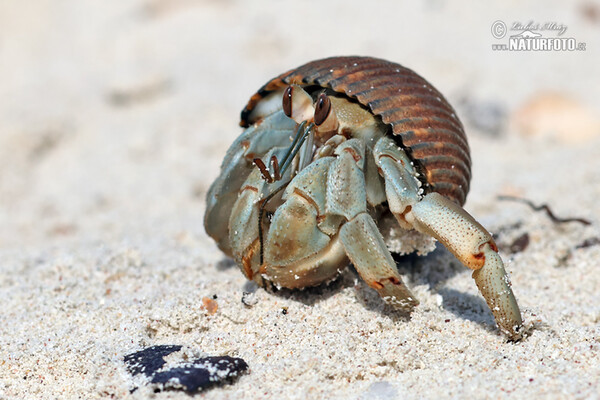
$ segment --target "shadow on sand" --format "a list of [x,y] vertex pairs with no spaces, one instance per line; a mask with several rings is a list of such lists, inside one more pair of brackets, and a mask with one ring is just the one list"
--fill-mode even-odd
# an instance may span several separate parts
[[[438,244],[435,250],[426,256],[418,256],[414,254],[402,256],[394,254],[394,258],[400,273],[409,283],[409,287],[417,285],[427,285],[431,291],[436,292],[442,297],[442,304],[443,308],[458,317],[477,323],[487,330],[493,332],[497,331],[494,318],[485,301],[481,296],[462,292],[445,286],[446,282],[458,274],[470,274],[470,271],[454,258],[443,246]],[[278,297],[299,302],[310,307],[328,299],[342,290],[349,288],[355,288],[357,301],[367,309],[378,312],[396,321],[405,321],[410,320],[410,314],[404,311],[398,310],[388,305],[381,299],[376,291],[365,284],[351,264],[332,282],[300,290],[294,289],[277,288],[272,285],[264,289]],[[227,258],[218,263],[217,269],[226,270],[234,266],[233,260]],[[249,282],[244,287],[244,292],[253,292],[258,287],[253,283]]]

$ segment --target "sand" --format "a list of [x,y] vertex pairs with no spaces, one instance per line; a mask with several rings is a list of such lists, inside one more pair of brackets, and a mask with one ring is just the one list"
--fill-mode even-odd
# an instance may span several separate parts
[[[182,345],[184,350],[168,357],[169,366],[194,357],[222,354],[245,359],[250,371],[230,385],[202,392],[201,398],[355,399],[434,398],[600,398],[600,245],[594,238],[600,237],[600,148],[598,72],[600,38],[596,4],[535,1],[525,6],[434,1],[408,7],[381,0],[376,7],[348,1],[307,2],[152,0],[101,2],[39,0],[29,4],[13,1],[0,4],[0,375],[0,399],[189,398],[183,391],[156,392],[127,373],[123,356],[153,345]],[[341,54],[371,55],[396,61],[426,76],[456,107],[469,135],[473,161],[473,178],[466,208],[496,236],[529,332],[523,341],[511,344],[501,334],[469,274],[441,245],[429,256],[401,258],[398,269],[421,302],[409,318],[386,307],[349,267],[333,284],[303,291],[267,292],[248,283],[233,262],[222,255],[203,229],[204,198],[228,146],[240,132],[238,114],[250,95],[270,77],[312,59]],[[490,27],[494,21],[531,21],[565,23],[566,35],[586,44],[585,52],[493,52]],[[521,203],[497,199],[497,195],[514,195],[550,205],[557,216],[586,218],[593,224],[555,223],[546,214]],[[519,252],[510,244],[527,232],[530,244]],[[203,306],[203,297],[217,302],[217,311]]]

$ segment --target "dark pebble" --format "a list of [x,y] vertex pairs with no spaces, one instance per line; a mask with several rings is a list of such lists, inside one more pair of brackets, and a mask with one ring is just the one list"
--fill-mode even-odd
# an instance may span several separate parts
[[157,373],[152,378],[151,383],[156,384],[162,389],[180,389],[190,393],[195,393],[201,390],[206,389],[215,385],[229,382],[243,373],[248,369],[248,365],[243,359],[226,356],[216,357],[204,357],[191,363],[187,363],[181,366],[173,368],[167,371]]
[[153,375],[158,370],[166,363],[163,358],[164,357],[170,354],[181,350],[182,346],[178,345],[159,345],[155,346],[152,346],[141,351],[124,356],[124,361],[127,366],[128,371],[134,376],[138,374],[142,373],[149,377]]
[[129,372],[133,375],[143,374],[150,378],[150,383],[156,386],[157,391],[166,390],[183,390],[191,394],[216,385],[230,382],[235,378],[247,371],[248,365],[243,359],[226,356],[214,356],[201,358],[191,362],[187,362],[165,371],[157,372],[166,364],[164,357],[170,354],[181,350],[182,346],[176,345],[160,345],[150,347],[138,352],[126,355],[124,361]]

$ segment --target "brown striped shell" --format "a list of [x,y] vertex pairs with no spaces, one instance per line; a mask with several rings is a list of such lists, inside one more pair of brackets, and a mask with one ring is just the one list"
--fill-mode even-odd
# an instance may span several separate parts
[[441,93],[423,78],[411,70],[400,65],[385,60],[367,57],[349,56],[351,57],[334,57],[310,62],[278,76],[264,85],[251,98],[242,112],[240,125],[246,127],[255,122],[249,119],[252,111],[257,104],[270,93],[284,88],[291,84],[306,86],[317,85],[346,95],[367,108],[391,128],[390,133],[401,147],[406,150],[421,172],[426,192],[437,192],[463,206],[468,191],[471,173],[471,162],[469,148],[463,127],[454,110]]

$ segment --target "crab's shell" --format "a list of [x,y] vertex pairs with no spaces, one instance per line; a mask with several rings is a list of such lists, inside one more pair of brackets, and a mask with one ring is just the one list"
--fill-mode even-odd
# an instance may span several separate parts
[[281,90],[291,84],[296,84],[304,87],[317,86],[330,89],[356,101],[368,109],[390,127],[390,133],[398,144],[407,152],[421,173],[421,179],[426,192],[434,191],[462,205],[468,192],[471,174],[471,162],[469,148],[463,127],[454,110],[440,92],[418,74],[398,64],[375,58],[350,56],[352,57],[334,57],[310,62],[270,80],[253,95],[241,114],[240,126],[247,127],[254,123],[252,111],[260,101],[273,92]]

